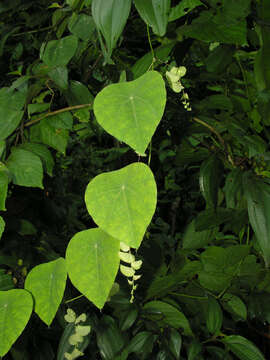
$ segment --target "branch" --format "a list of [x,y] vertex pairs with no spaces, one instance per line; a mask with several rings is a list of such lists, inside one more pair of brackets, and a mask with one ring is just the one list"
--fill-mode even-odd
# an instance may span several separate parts
[[61,113],[65,112],[79,109],[88,107],[92,105],[93,104],[83,104],[81,105],[77,105],[64,108],[51,112],[49,112],[46,114],[36,119],[30,121],[25,124],[24,127],[28,127],[50,116],[53,116],[58,114]]

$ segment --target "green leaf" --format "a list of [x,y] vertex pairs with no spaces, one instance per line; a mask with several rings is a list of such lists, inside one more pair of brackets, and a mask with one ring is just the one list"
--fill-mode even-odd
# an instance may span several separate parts
[[165,35],[168,21],[169,20],[169,16],[171,0],[151,0],[147,1],[141,0],[134,0],[135,6],[141,17],[145,22],[147,24],[152,27],[153,31],[156,35],[163,36]]
[[5,228],[5,222],[1,216],[0,217],[0,240],[1,238]]
[[42,163],[39,157],[33,153],[29,151],[17,148],[13,148],[12,152],[7,161],[7,166],[12,175],[13,183],[17,185],[29,187],[39,187],[43,189],[42,179],[43,175]]
[[187,227],[185,231],[183,236],[182,243],[183,249],[191,249],[189,250],[199,249],[205,247],[213,238],[216,232],[215,229],[206,230],[202,231],[196,231],[195,228],[195,221],[193,220]]
[[152,333],[148,331],[144,331],[137,333],[131,340],[128,346],[128,349],[129,353],[135,353],[139,355],[142,355],[149,354],[152,350],[155,340],[157,336]]
[[113,238],[98,228],[78,232],[70,241],[66,251],[66,257],[68,274],[74,286],[100,309],[104,306],[109,294],[115,278],[119,265],[119,241]]
[[98,122],[106,131],[117,138],[118,140],[123,141],[134,149],[138,154],[143,155],[162,117],[166,101],[166,95],[165,84],[160,74],[154,71],[150,71],[134,81],[109,85],[100,92],[96,97],[94,103],[94,112]]
[[0,356],[4,356],[10,349],[13,344],[17,339],[20,335],[24,329],[29,319],[32,312],[33,302],[31,295],[27,291],[20,289],[13,289],[8,291],[0,291]]
[[89,109],[90,110],[93,105],[94,99],[93,95],[90,92],[86,86],[78,81],[71,80],[70,82],[68,90],[64,93],[66,99],[70,107],[71,106],[83,104],[90,104],[89,108],[85,108],[77,110],[73,110],[74,115],[82,122],[86,122],[89,121],[90,113]]
[[225,310],[232,314],[232,315],[236,320],[240,319],[241,320],[246,320],[247,318],[247,310],[246,306],[242,300],[237,296],[232,294],[226,293],[222,298],[222,305]]
[[31,139],[34,143],[34,141],[40,141],[45,144],[64,154],[65,154],[69,136],[68,130],[64,128],[56,128],[55,125],[55,119],[54,117],[50,117],[43,120],[38,124],[32,127],[32,128],[36,128],[35,130],[31,129],[31,130],[36,131],[35,136],[33,135],[32,134]]
[[201,254],[201,261],[203,266],[203,270],[199,272],[199,281],[202,286],[214,292],[220,292],[230,286],[231,282],[244,259],[247,257],[250,250],[248,246],[242,245],[236,245],[225,248],[227,249],[215,246],[210,247]]
[[247,222],[247,214],[245,209],[238,210],[218,207],[219,208],[213,209],[214,208],[207,209],[203,211],[198,214],[195,220],[195,231],[201,231],[214,228],[222,224],[227,223],[232,223],[236,221],[242,224]]
[[199,0],[181,0],[179,4],[172,8],[171,8],[169,16],[169,20],[170,22],[178,19],[186,15],[191,11],[198,6],[205,5]]
[[7,138],[18,126],[21,120],[23,115],[23,111],[18,111],[9,109],[0,105],[0,125],[1,129],[0,136],[0,140],[3,140]]
[[[192,336],[193,334],[188,321],[184,314],[178,310],[178,309],[171,305],[167,303],[160,301],[152,301],[147,303],[146,303],[143,308],[145,310],[152,311],[158,311],[162,314],[160,315],[159,316],[159,320],[155,319],[158,323],[162,324],[166,324],[176,329],[183,329],[183,333],[188,336]],[[150,312],[148,315],[146,312],[145,316],[150,317],[151,317]],[[155,314],[155,318],[157,317]]]
[[0,89],[0,129],[1,127],[0,136],[0,140],[6,139],[18,126],[21,120],[23,115],[23,111],[21,111],[25,101],[25,94],[21,92],[11,90],[11,88],[4,87]]
[[258,242],[262,251],[262,252],[267,268],[270,264],[270,188],[269,184],[264,183],[262,180],[249,173],[245,173],[243,177],[243,182],[244,186],[245,196],[247,200],[249,219],[252,227],[254,231]]
[[193,340],[188,346],[188,360],[201,360],[201,358],[197,356],[202,353],[202,346],[197,340]]
[[88,211],[98,226],[112,236],[118,239],[131,247],[138,248],[142,240],[147,227],[149,224],[155,211],[157,198],[157,191],[154,177],[149,167],[142,163],[133,163],[119,170],[114,171],[101,174],[97,176],[88,184],[85,195],[85,200]]
[[222,165],[219,159],[215,155],[211,156],[203,162],[200,168],[200,172],[199,179],[200,189],[205,199],[207,208],[212,207],[216,208],[218,199],[218,192],[219,186],[222,176]]
[[91,40],[91,38],[94,32],[95,28],[95,24],[93,19],[91,16],[84,14],[79,14],[73,13],[70,19],[68,26],[70,32],[75,35],[82,40]]
[[169,344],[169,348],[172,353],[176,359],[179,359],[182,345],[182,338],[178,331],[173,328],[170,329]]
[[6,210],[5,203],[7,195],[9,179],[7,171],[1,169],[1,165],[0,167],[0,211],[4,211]]
[[208,304],[206,322],[207,328],[211,335],[218,335],[221,329],[222,324],[223,320],[223,314],[220,306],[218,301],[213,297],[209,295],[208,300]]
[[225,337],[221,340],[229,349],[231,351],[241,360],[265,360],[265,358],[257,347],[251,342],[245,338],[241,336],[237,335],[233,335],[231,336],[227,336]]
[[134,79],[135,79],[141,76],[149,70],[151,66],[152,63],[154,67],[157,65],[161,62],[165,62],[176,43],[177,42],[173,41],[169,43],[168,44],[162,45],[154,49],[155,58],[159,60],[158,61],[153,63],[153,56],[151,51],[146,54],[141,58],[133,65],[131,69],[133,73]]
[[25,144],[20,145],[20,148],[26,150],[30,151],[41,158],[42,161],[44,166],[47,173],[51,176],[53,175],[52,171],[54,166],[54,161],[53,157],[51,153],[48,149],[46,145],[28,142],[23,143]]
[[115,320],[110,317],[105,315],[99,322],[98,326],[96,330],[97,344],[99,348],[100,353],[103,354],[103,358],[107,360],[112,360],[117,359],[117,354],[119,354],[125,344],[124,339],[124,334],[120,330],[117,325]]
[[35,301],[34,306],[34,310],[38,315],[47,325],[51,324],[54,318],[62,299],[65,290],[67,274],[65,260],[62,258],[58,258],[60,259],[43,264],[38,265],[31,270],[28,275],[25,282],[25,289],[32,293]]
[[121,311],[120,315],[119,324],[121,331],[123,332],[129,329],[133,325],[136,320],[138,316],[138,309],[137,309],[133,307],[130,309],[127,310],[129,311]]
[[[198,17],[189,25],[184,25],[177,29],[178,36],[183,36],[194,38],[202,41],[211,42],[218,42],[228,44],[237,44],[241,45],[246,44],[246,34],[247,32],[245,19],[243,18],[236,19],[229,16],[227,17],[223,15],[225,14],[221,11],[217,14],[211,11],[202,11]],[[234,5],[231,7],[234,8]]]
[[78,41],[77,36],[71,35],[58,40],[52,40],[48,42],[40,56],[43,62],[50,67],[59,67],[67,65],[76,52]]
[[239,168],[235,168],[237,169],[234,169],[227,175],[224,189],[225,191],[226,206],[229,208],[236,208],[237,206],[238,201],[242,198],[243,194],[242,177],[243,173]]
[[106,48],[100,35],[101,46],[107,62],[111,62],[110,58],[118,40],[123,30],[130,12],[131,4],[131,0],[92,0],[92,15],[95,23],[98,30],[103,36],[105,40]]
[[66,90],[68,87],[68,71],[66,67],[64,66],[60,66],[53,68],[48,74],[49,78],[62,90]]
[[219,73],[223,72],[226,68],[233,60],[233,56],[234,52],[235,52],[234,47],[226,45],[221,45],[217,47],[212,51],[211,51],[209,55],[205,61],[207,71],[211,73],[215,73],[213,72]]
[[[0,269],[0,291],[4,291],[9,290],[14,288],[14,283],[11,274],[6,273],[6,270],[2,269]],[[0,228],[1,228],[1,220],[2,218],[0,216]],[[1,229],[0,229],[0,233],[1,233]]]

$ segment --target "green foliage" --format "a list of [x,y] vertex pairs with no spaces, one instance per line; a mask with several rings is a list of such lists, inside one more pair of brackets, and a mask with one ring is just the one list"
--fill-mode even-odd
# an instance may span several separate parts
[[111,360],[164,359],[169,360],[268,359],[270,310],[269,231],[270,126],[269,34],[270,8],[268,0],[180,0],[68,0],[59,2],[14,0],[11,7],[8,0],[0,4],[0,65],[1,72],[0,103],[0,354],[4,360],[35,359],[58,360],[82,358]]

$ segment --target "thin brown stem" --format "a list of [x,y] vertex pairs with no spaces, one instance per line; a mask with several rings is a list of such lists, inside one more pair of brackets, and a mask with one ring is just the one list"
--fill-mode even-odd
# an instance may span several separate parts
[[40,121],[50,116],[52,116],[69,111],[85,108],[90,106],[93,104],[80,104],[82,105],[77,105],[64,108],[60,109],[55,111],[49,112],[46,114],[36,119],[30,121],[25,124],[24,127],[28,127],[39,122]]
[[193,118],[192,119],[192,120],[206,127],[213,133],[216,135],[219,141],[224,148],[225,148],[225,143],[223,139],[217,130],[207,123],[202,120],[195,117]]

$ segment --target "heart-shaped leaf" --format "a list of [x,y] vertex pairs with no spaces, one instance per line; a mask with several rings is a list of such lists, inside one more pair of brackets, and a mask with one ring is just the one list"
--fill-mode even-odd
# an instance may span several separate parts
[[119,140],[124,142],[133,148],[139,154],[143,155],[162,117],[164,111],[166,100],[166,94],[165,85],[161,75],[155,71],[150,71],[139,78],[133,81],[109,85],[100,92],[96,97],[94,103],[94,112],[98,122],[105,130]]
[[32,296],[27,291],[20,289],[14,289],[7,291],[0,291],[0,356],[4,356],[10,349],[13,344],[20,335],[24,329],[29,319],[32,312],[33,302]]
[[119,170],[100,174],[91,181],[86,189],[85,200],[88,211],[98,226],[112,236],[118,239],[131,247],[138,248],[142,240],[147,227],[149,224],[155,211],[157,198],[157,191],[154,177],[149,167],[142,163],[133,163]]
[[100,309],[103,307],[107,299],[116,276],[120,259],[118,254],[120,246],[119,241],[113,238],[99,228],[94,228],[96,229],[85,230],[78,233],[71,239],[67,248],[66,255],[68,274],[74,286]]
[[25,284],[25,289],[32,293],[35,300],[35,306],[34,310],[38,315],[47,325],[51,324],[60,304],[64,293],[66,282],[67,273],[65,261],[62,257],[56,260],[48,263],[41,264],[32,269],[28,275]]

